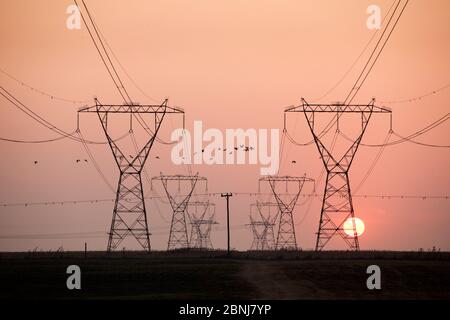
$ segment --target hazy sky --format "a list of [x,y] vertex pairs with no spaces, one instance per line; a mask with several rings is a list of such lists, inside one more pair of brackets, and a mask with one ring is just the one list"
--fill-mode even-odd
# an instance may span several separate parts
[[[260,0],[232,1],[113,1],[87,0],[90,10],[115,54],[130,76],[153,100],[143,95],[121,71],[121,76],[134,100],[143,103],[158,103],[168,96],[170,104],[185,108],[187,129],[192,129],[193,121],[202,119],[204,128],[268,128],[283,128],[283,108],[300,103],[301,96],[312,102],[329,90],[350,67],[375,31],[366,27],[367,7],[372,4],[379,5],[383,16],[392,4],[391,0],[268,1]],[[91,100],[96,95],[103,103],[122,103],[84,27],[79,30],[66,29],[67,9],[71,1],[52,1],[0,0],[0,68],[25,83],[56,96],[77,100]],[[367,103],[373,96],[379,101],[401,100],[425,94],[450,83],[450,2],[446,0],[412,0],[409,4],[376,65],[355,99],[354,103]],[[76,159],[88,158],[81,144],[66,139],[51,143],[30,145],[0,142],[0,203],[15,203],[71,200],[112,199],[116,196],[98,175],[91,163],[76,163]],[[86,240],[90,249],[105,249],[114,204],[110,202],[36,206],[0,207],[0,250],[55,249],[62,245],[67,250],[82,249]],[[390,199],[354,197],[355,213],[366,223],[366,232],[360,237],[361,249],[410,249],[438,247],[449,251],[450,199]],[[448,195],[450,187],[449,150],[444,148],[429,148],[409,143],[403,143],[386,149],[374,170],[357,194],[394,195]],[[450,89],[411,103],[376,103],[393,108],[394,132],[404,135],[417,131],[449,112]],[[39,114],[70,133],[76,128],[76,110],[82,105],[53,100],[28,89],[0,73],[0,84]],[[257,192],[260,165],[193,165],[193,169],[209,179],[209,192]],[[34,122],[1,97],[0,137],[16,139],[43,139],[55,137],[54,133]],[[316,146],[299,147],[286,143],[284,160],[279,174],[304,175],[318,179],[322,166]],[[297,241],[301,248],[313,248],[319,219],[321,199],[314,199],[310,205],[301,198],[295,214]],[[249,204],[256,198],[237,194],[231,202],[232,246],[244,250],[250,246],[252,234],[248,226]],[[171,211],[166,202],[147,200],[152,248],[166,249]],[[169,146],[156,143],[146,166],[149,175],[187,173],[185,167],[172,165]],[[352,186],[357,187],[379,150],[361,146],[349,175]],[[95,145],[90,148],[111,185],[117,185],[118,171],[107,145]],[[368,49],[338,87],[320,102],[343,101],[368,57]],[[373,116],[363,143],[381,143],[389,130],[389,117]],[[226,243],[224,198],[210,197],[215,204],[219,230],[213,230],[212,240],[215,247],[224,247]],[[305,142],[311,139],[303,114],[289,114],[288,129],[298,142]],[[81,117],[81,129],[86,139],[104,140],[98,119],[92,114]],[[426,143],[449,144],[449,124],[447,123],[416,139]],[[181,118],[165,119],[160,137],[168,141],[172,130],[181,126]],[[65,234],[63,239],[11,239],[9,235],[46,235]],[[93,232],[97,237],[90,238],[67,234]],[[117,129],[118,134],[128,131],[126,124]],[[316,188],[322,191],[324,182],[322,177]],[[148,184],[144,181],[145,193],[151,195]],[[154,190],[163,195],[161,186],[157,185]]]

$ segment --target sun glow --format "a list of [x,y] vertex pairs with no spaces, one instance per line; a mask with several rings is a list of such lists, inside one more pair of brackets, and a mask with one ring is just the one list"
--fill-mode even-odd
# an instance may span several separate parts
[[[343,227],[345,233],[349,236],[354,237],[354,228],[355,226],[357,236],[359,236],[363,234],[365,230],[365,225],[363,221],[359,218],[354,217],[352,222],[352,218],[349,218],[344,222]],[[354,225],[353,223],[354,220]]]

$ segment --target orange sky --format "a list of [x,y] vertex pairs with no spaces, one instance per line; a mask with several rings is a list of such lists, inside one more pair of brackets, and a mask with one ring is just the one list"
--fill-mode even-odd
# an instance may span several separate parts
[[[185,108],[187,128],[191,129],[194,120],[202,120],[205,128],[282,128],[284,107],[299,103],[301,97],[312,101],[330,89],[348,69],[374,32],[366,28],[366,8],[372,4],[380,5],[383,16],[393,1],[339,1],[252,1],[111,1],[89,0],[87,4],[117,57],[133,79],[154,101],[142,95],[122,72],[122,77],[133,98],[142,103],[154,103],[168,97],[169,103]],[[69,1],[50,1],[0,0],[0,68],[22,81],[39,89],[69,99],[86,100],[96,96],[104,103],[121,103],[120,99],[85,29],[69,31],[65,26]],[[448,84],[450,71],[450,2],[445,0],[412,0],[409,4],[380,58],[354,102],[367,103],[373,96],[381,102],[418,96]],[[0,142],[0,203],[101,199],[114,197],[91,165],[76,165],[74,160],[87,157],[80,143],[63,140],[46,144],[26,145]],[[398,200],[354,198],[355,213],[366,223],[366,231],[360,240],[362,249],[411,249],[437,247],[449,250],[450,200]],[[394,147],[389,147],[358,194],[448,194],[450,182],[448,149],[430,148],[405,143]],[[110,203],[55,206],[0,207],[0,235],[72,233],[108,230],[114,205]],[[424,127],[449,112],[450,89],[413,103],[384,104],[393,109],[394,131],[405,135]],[[77,105],[49,99],[19,85],[0,72],[0,83],[46,119],[71,132],[75,129]],[[209,180],[209,192],[256,192],[260,165],[211,166],[199,165],[193,168]],[[53,133],[35,123],[1,98],[0,138],[41,139],[54,137]],[[315,146],[299,147],[286,144],[287,155],[280,174],[318,176],[322,166]],[[320,211],[321,199],[315,199],[306,215],[306,206],[298,208],[295,217],[298,245],[303,248],[313,248]],[[82,249],[85,239],[4,239],[0,237],[0,250],[54,249],[62,245],[67,250]],[[160,215],[154,202],[148,201],[152,248],[163,249],[167,246],[169,206],[158,202]],[[186,173],[185,169],[170,164],[170,147],[156,143],[146,167],[150,175]],[[350,172],[352,186],[358,185],[376,155],[377,149],[361,147]],[[92,146],[92,150],[111,184],[116,185],[118,173],[108,146]],[[367,51],[341,84],[321,102],[343,100],[368,57]],[[233,226],[248,224],[249,204],[254,198],[236,196],[231,199]],[[388,117],[373,118],[363,142],[381,143],[388,130]],[[212,241],[217,248],[226,244],[224,199],[214,198],[220,230],[213,231]],[[289,115],[288,128],[299,142],[311,140],[304,117]],[[97,117],[85,115],[82,120],[82,130],[87,138],[95,140],[104,139]],[[445,123],[417,140],[439,144],[448,144],[449,126]],[[233,229],[232,246],[247,250],[251,241],[251,230],[242,227]],[[161,137],[168,140],[171,131],[182,124],[176,117],[164,123]],[[87,239],[90,249],[105,249],[105,237]],[[318,185],[318,190],[323,190],[323,179]]]

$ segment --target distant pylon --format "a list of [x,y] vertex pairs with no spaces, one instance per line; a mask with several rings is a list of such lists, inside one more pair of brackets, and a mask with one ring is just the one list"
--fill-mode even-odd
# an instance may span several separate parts
[[[256,203],[252,205],[256,207],[262,221],[266,223],[266,234],[267,250],[275,250],[276,246],[274,230],[274,227],[276,223],[277,218],[279,215],[279,207],[277,203],[269,202],[264,202],[256,201]],[[271,208],[275,209],[275,213],[274,215]]]
[[[173,211],[168,243],[167,250],[189,248],[189,241],[186,220],[186,209],[196,186],[198,181],[204,181],[207,189],[207,179],[203,177],[199,177],[198,174],[194,175],[163,175],[161,172],[161,175],[152,178],[152,180],[161,180]],[[169,181],[173,181],[178,183],[178,192],[181,192],[181,183],[183,182],[187,184],[187,193],[179,196],[179,200],[175,199],[178,197],[171,193],[169,186]]]
[[[275,245],[275,250],[285,249],[292,250],[297,250],[297,244],[293,214],[296,204],[305,182],[314,182],[314,180],[306,177],[276,176],[268,176],[266,177],[260,178],[259,182],[268,182],[272,191],[279,209],[279,221],[277,237]],[[277,191],[276,186],[277,182],[286,184],[286,193],[282,196],[280,192]],[[297,186],[293,194],[288,193],[288,184],[294,184]]]
[[[327,173],[326,182],[316,242],[316,251],[321,251],[329,242],[334,236],[339,235],[351,250],[357,251],[360,249],[358,236],[356,228],[354,210],[350,188],[348,172],[367,126],[373,113],[387,113],[391,115],[391,110],[384,108],[374,106],[374,99],[368,105],[349,105],[337,103],[333,104],[308,104],[303,98],[300,106],[287,108],[284,112],[302,112],[304,114]],[[340,132],[339,123],[339,119],[345,114],[361,114],[361,131],[348,149],[341,158],[335,158],[321,140],[326,133],[326,128],[318,134],[315,130],[315,113],[332,113],[336,119],[332,126],[336,123],[337,127],[337,132]],[[349,235],[344,229],[344,223],[350,218],[352,223],[353,234]],[[331,127],[327,124],[328,131]]]
[[196,201],[194,202],[189,202],[188,206],[186,211],[190,220],[191,226],[191,235],[189,243],[190,248],[201,249],[213,249],[213,247],[210,235],[212,225],[218,223],[214,221],[215,209],[215,205],[207,201]]
[[[114,251],[127,236],[133,236],[145,251],[151,250],[146,208],[145,205],[141,175],[146,160],[148,156],[166,113],[176,113],[185,114],[181,109],[169,107],[167,99],[160,105],[143,105],[135,104],[113,105],[103,105],[95,98],[95,106],[81,108],[78,112],[81,113],[87,112],[97,114],[113,154],[120,173],[108,242],[107,251]],[[140,150],[137,150],[137,155],[130,159],[126,157],[118,146],[117,141],[112,138],[108,130],[108,119],[112,114],[121,115],[126,114],[130,115],[130,120],[132,115],[153,114],[154,116],[154,129],[146,143]]]
[[250,226],[251,227],[253,234],[253,240],[251,245],[250,250],[256,250],[260,251],[265,250],[269,250],[267,239],[268,222],[264,221],[257,220],[250,215],[249,217],[250,221],[249,227]]

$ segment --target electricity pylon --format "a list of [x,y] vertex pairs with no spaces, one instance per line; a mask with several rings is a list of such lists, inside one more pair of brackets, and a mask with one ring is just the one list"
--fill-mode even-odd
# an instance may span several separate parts
[[[251,223],[249,224],[252,228],[253,234],[253,241],[251,246],[251,250],[274,250],[276,246],[275,245],[275,241],[274,230],[275,222],[278,216],[279,209],[277,203],[263,202],[257,201],[254,203],[250,204],[250,219]],[[272,208],[275,208],[277,214],[272,216]],[[256,207],[256,215],[254,212]]]
[[269,250],[267,239],[267,234],[269,223],[270,222],[265,221],[257,220],[251,215],[249,216],[250,222],[249,226],[251,227],[253,234],[253,240],[251,245],[250,250],[256,250],[260,251],[265,250]]
[[[266,241],[268,250],[275,250],[276,246],[274,231],[274,227],[277,219],[279,215],[279,207],[277,203],[269,202],[264,202],[256,201],[256,203],[252,204],[257,210],[262,221],[266,223],[267,230],[266,233]],[[272,212],[274,208],[276,213],[274,216]]]
[[[218,224],[214,221],[215,209],[215,205],[207,201],[197,201],[193,202],[189,202],[186,211],[190,220],[191,226],[191,235],[189,243],[190,248],[201,249],[213,249],[212,242],[210,237],[212,224]],[[195,208],[191,211],[190,208]]]
[[[259,179],[259,185],[262,182],[268,182],[272,191],[279,209],[279,223],[276,243],[275,244],[275,250],[284,249],[297,250],[297,244],[293,216],[293,212],[302,189],[305,182],[314,182],[314,180],[306,177],[276,176],[267,176]],[[277,191],[276,186],[277,182],[285,184],[286,191],[283,195]],[[288,191],[288,184],[293,184],[297,185],[295,193],[289,194]]]
[[[166,114],[174,113],[183,114],[184,118],[184,111],[179,108],[169,107],[167,98],[161,105],[143,105],[130,103],[121,105],[103,105],[95,98],[95,106],[81,108],[78,113],[96,113],[99,119],[114,157],[120,173],[108,242],[107,248],[107,252],[115,250],[124,239],[128,236],[133,236],[146,252],[151,250],[148,224],[141,177],[141,173],[159,130]],[[144,114],[150,114],[154,116],[154,130],[150,132],[150,137],[142,148],[138,151],[136,156],[130,159],[126,157],[108,131],[108,117],[113,114],[120,115],[127,114],[131,117],[136,114],[140,117]]]
[[[202,181],[205,182],[205,190],[207,190],[207,179],[203,177],[199,177],[198,174],[194,175],[163,175],[161,172],[160,176],[153,177],[152,180],[159,180],[161,181],[173,211],[172,219],[169,236],[167,250],[180,249],[189,248],[189,241],[186,220],[186,209],[196,186],[198,181]],[[181,183],[186,183],[187,193],[182,195],[172,194],[169,185],[169,181],[176,182],[178,183],[178,192],[181,192]]]
[[[391,110],[383,107],[378,107],[374,105],[374,99],[367,105],[323,104],[308,104],[302,97],[301,106],[289,107],[284,112],[303,112],[324,165],[327,173],[325,188],[316,242],[316,251],[321,251],[333,237],[337,235],[341,237],[350,249],[357,251],[360,249],[358,236],[355,223],[353,206],[348,172],[352,163],[370,119],[373,113],[387,113],[391,114]],[[345,114],[361,114],[361,131],[348,149],[341,158],[336,158],[329,149],[327,149],[321,139],[326,133],[325,129],[321,132],[317,133],[314,126],[316,113],[332,113],[336,119],[337,129],[339,133],[339,119]],[[344,230],[343,224],[350,218],[352,222],[353,235],[348,235]]]

